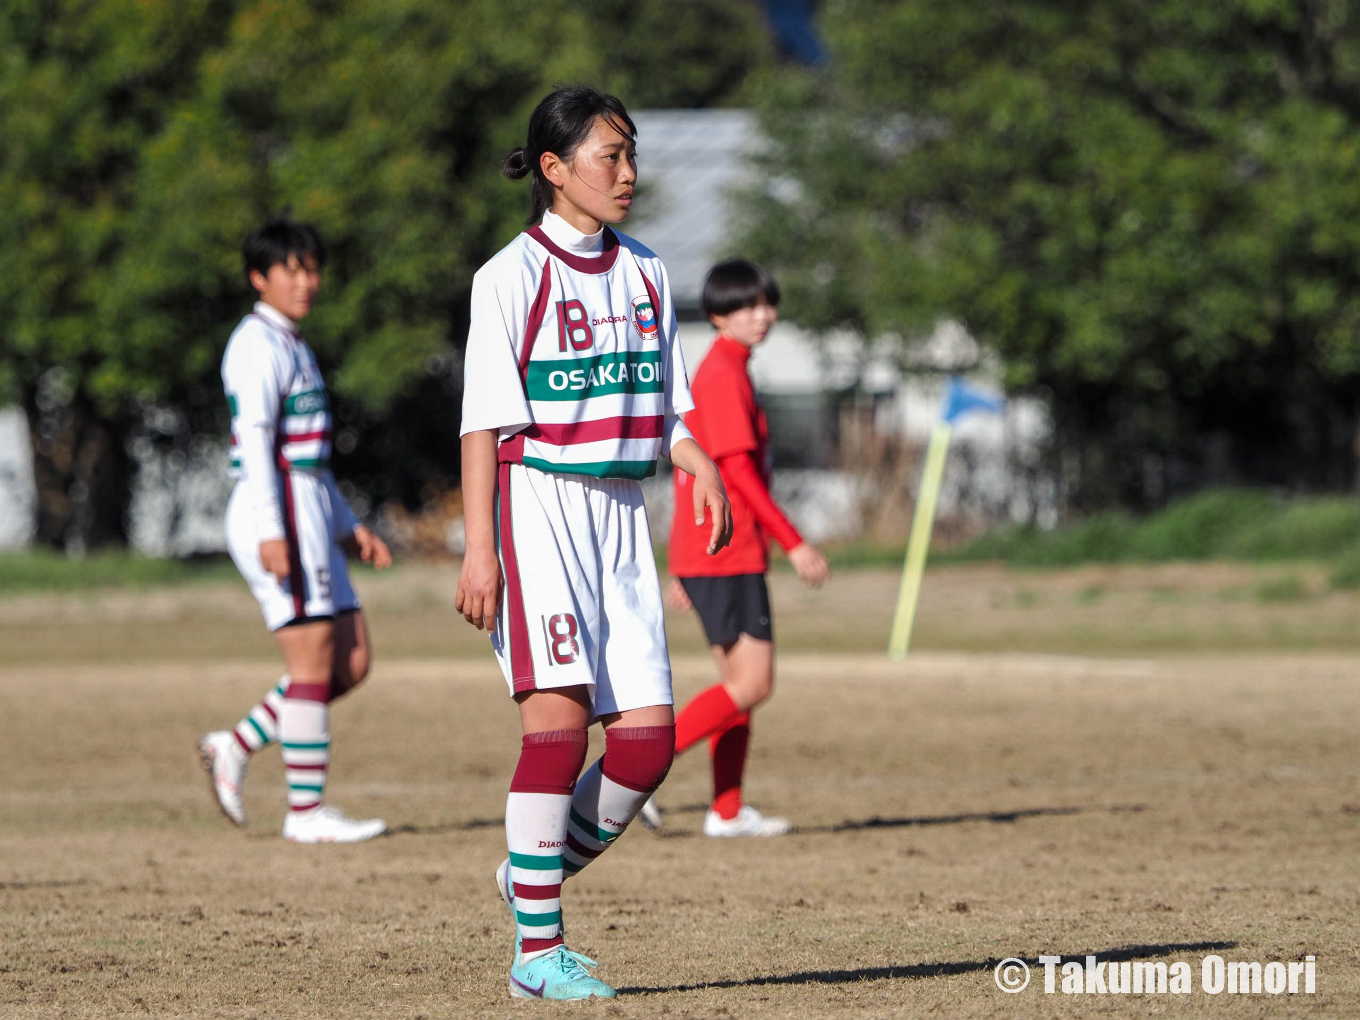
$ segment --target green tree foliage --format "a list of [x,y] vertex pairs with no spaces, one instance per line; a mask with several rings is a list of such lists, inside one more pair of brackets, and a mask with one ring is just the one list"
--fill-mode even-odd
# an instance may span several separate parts
[[[455,437],[439,469],[456,469],[457,393],[446,352],[461,343],[472,272],[522,225],[528,195],[499,176],[501,157],[522,138],[530,109],[556,83],[585,80],[613,87],[633,106],[724,102],[769,49],[747,4],[709,0],[693,5],[535,2],[531,0],[356,0],[285,3],[278,0],[11,0],[0,8],[0,194],[0,399],[19,399],[29,416],[40,495],[39,539],[48,544],[94,545],[121,537],[129,473],[125,439],[151,408],[219,408],[217,367],[227,336],[251,299],[239,267],[239,244],[252,226],[279,210],[318,223],[332,248],[323,295],[305,330],[353,420],[374,430],[401,416],[400,402],[443,372],[425,407],[443,417],[438,446]],[[198,428],[222,428],[217,412],[198,415]]]
[[1345,0],[1098,0],[1083,4],[1030,0],[1001,4],[950,4],[921,0],[843,0],[828,7],[823,25],[833,57],[826,73],[786,77],[771,93],[764,114],[775,145],[765,165],[773,185],[756,199],[749,247],[780,267],[794,317],[818,329],[850,327],[908,353],[941,317],[955,317],[1002,359],[1011,390],[1043,392],[1053,403],[1057,451],[1079,465],[1077,505],[1145,505],[1181,485],[1224,477],[1314,488],[1347,484],[1353,476],[1360,350],[1360,6]]

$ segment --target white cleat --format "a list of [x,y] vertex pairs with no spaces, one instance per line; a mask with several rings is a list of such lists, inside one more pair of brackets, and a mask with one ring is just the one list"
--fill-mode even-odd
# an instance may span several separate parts
[[362,820],[350,819],[337,809],[325,806],[320,806],[305,812],[290,812],[286,818],[283,829],[283,837],[291,842],[308,844],[323,843],[351,843],[369,840],[387,831],[385,820],[376,818]]
[[208,776],[216,802],[227,819],[239,827],[247,824],[242,800],[242,792],[247,770],[248,758],[241,750],[232,731],[214,731],[204,736],[197,745],[201,764]]
[[714,811],[708,810],[703,827],[704,835],[717,838],[732,837],[763,837],[783,835],[789,832],[793,827],[791,822],[785,818],[762,815],[759,811],[749,805],[743,805],[736,816],[730,820],[724,819]]
[[651,795],[643,805],[639,813],[638,817],[644,827],[648,830],[655,833],[661,831],[663,824],[662,812],[655,799],[655,795]]

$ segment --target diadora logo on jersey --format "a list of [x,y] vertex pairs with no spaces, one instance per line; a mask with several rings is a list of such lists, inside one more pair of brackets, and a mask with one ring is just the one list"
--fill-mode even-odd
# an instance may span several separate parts
[[638,334],[644,341],[656,340],[658,336],[658,327],[655,310],[649,296],[633,298],[633,304],[635,324]]
[[623,323],[628,321],[626,316],[607,315],[602,317],[594,318],[591,321],[592,326],[596,326],[608,324]]

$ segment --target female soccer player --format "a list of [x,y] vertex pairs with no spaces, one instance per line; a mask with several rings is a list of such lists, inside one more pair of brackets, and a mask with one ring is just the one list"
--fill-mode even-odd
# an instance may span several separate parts
[[[508,155],[503,170],[513,180],[532,174],[532,225],[483,266],[474,279],[461,431],[467,547],[455,603],[471,624],[491,630],[492,645],[518,707],[524,736],[506,807],[508,858],[495,872],[498,885],[517,922],[517,938],[509,985],[513,997],[560,999],[614,996],[614,989],[587,972],[595,963],[565,948],[560,900],[562,882],[601,854],[626,827],[669,770],[674,748],[673,699],[661,593],[638,479],[654,474],[659,453],[693,475],[694,518],[708,527],[707,551],[717,553],[731,538],[730,509],[717,471],[679,418],[692,407],[666,272],[654,252],[608,227],[627,218],[636,182],[635,128],[620,100],[584,87],[567,87],[546,96],[530,117],[527,144]],[[605,754],[577,780],[586,755],[588,724],[598,720],[605,728]]]
[[228,551],[250,587],[286,661],[287,675],[233,729],[209,733],[198,744],[220,810],[236,825],[246,824],[241,794],[249,756],[276,740],[281,743],[288,785],[288,808],[283,837],[298,843],[355,842],[370,839],[386,830],[382,819],[354,820],[323,804],[330,752],[328,704],[358,685],[368,673],[371,657],[367,624],[347,573],[346,551],[382,570],[392,562],[387,545],[354,517],[329,468],[331,420],[326,390],[314,355],[296,329],[317,296],[325,254],[319,235],[309,226],[276,219],[249,236],[243,251],[246,277],[260,298],[230,337],[222,364],[222,376],[232,417],[231,475],[237,479],[226,513]]
[[[750,733],[750,713],[773,692],[773,629],[766,577],[770,535],[782,545],[801,580],[818,587],[830,576],[826,559],[802,537],[774,502],[768,488],[771,462],[767,418],[757,399],[747,368],[752,349],[763,342],[778,317],[779,287],[764,267],[745,260],[731,260],[712,267],[705,281],[701,305],[719,334],[697,371],[692,390],[696,408],[686,416],[686,424],[718,464],[726,490],[731,493],[735,541],[718,555],[704,556],[704,538],[680,513],[674,517],[669,548],[669,568],[680,579],[671,587],[671,602],[679,608],[695,607],[719,669],[721,682],[696,695],[677,716],[677,754],[708,737],[712,761],[715,795],[702,830],[709,837],[775,836],[791,830],[787,819],[765,816],[742,800],[741,788]],[[677,506],[689,497],[690,478],[681,471],[674,475]],[[660,828],[660,811],[651,802],[644,807],[643,823]]]

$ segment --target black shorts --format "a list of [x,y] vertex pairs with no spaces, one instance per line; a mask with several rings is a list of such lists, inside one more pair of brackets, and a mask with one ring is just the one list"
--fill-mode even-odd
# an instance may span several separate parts
[[710,645],[731,646],[744,633],[758,640],[772,641],[771,609],[765,574],[744,574],[727,576],[679,578],[698,615]]

